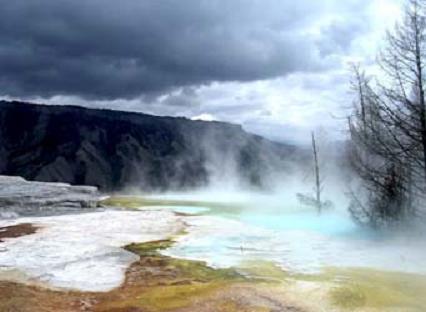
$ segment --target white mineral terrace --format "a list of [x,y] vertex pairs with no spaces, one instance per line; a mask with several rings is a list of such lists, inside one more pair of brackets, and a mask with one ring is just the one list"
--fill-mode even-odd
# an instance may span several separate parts
[[0,279],[16,279],[17,274],[10,274],[17,271],[28,277],[28,281],[41,282],[53,287],[75,289],[86,291],[107,291],[120,285],[123,281],[125,272],[129,265],[136,260],[137,256],[121,248],[133,242],[144,242],[169,238],[183,228],[183,223],[170,211],[112,211],[107,211],[48,217],[31,217],[0,221],[0,227],[23,223],[31,223],[42,228],[37,233],[7,240],[0,245]]

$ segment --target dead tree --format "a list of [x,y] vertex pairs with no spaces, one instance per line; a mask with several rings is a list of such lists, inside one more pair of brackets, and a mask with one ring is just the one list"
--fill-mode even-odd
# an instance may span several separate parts
[[315,207],[315,208],[319,214],[325,209],[329,209],[333,206],[332,202],[328,200],[322,201],[321,195],[323,190],[323,183],[322,178],[320,174],[320,167],[319,160],[318,147],[315,136],[315,132],[312,132],[311,135],[312,148],[313,160],[313,170],[315,182],[314,187],[314,197],[308,194],[304,194],[298,193],[297,196],[299,200],[302,204]]
[[[426,51],[426,0],[408,0],[403,22],[396,26],[395,31],[387,33],[386,46],[379,58],[383,75],[372,83],[358,68],[354,67],[354,90],[357,95],[354,111],[349,120],[349,128],[351,136],[351,145],[352,163],[362,183],[364,201],[352,199],[350,210],[354,216],[364,215],[366,220],[373,224],[386,224],[406,218],[408,215],[415,216],[422,210],[419,199],[426,195],[426,118],[425,75],[424,71]],[[417,205],[413,204],[417,198]]]
[[315,135],[313,131],[312,133],[312,147],[314,162],[315,185],[315,190],[316,196],[315,201],[316,199],[316,206],[319,213],[321,213],[321,184],[319,166],[318,159],[317,144],[316,146]]

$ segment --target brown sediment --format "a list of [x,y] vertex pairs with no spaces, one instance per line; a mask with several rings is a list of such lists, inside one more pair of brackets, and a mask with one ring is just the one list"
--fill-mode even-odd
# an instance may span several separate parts
[[194,214],[179,212],[174,212],[175,215],[181,217],[190,217],[198,214]]
[[426,276],[421,274],[375,270],[367,268],[346,268],[328,267],[314,274],[285,272],[274,264],[270,262],[257,261],[242,264],[242,268],[252,276],[267,278],[272,281],[283,281],[287,284],[282,289],[285,293],[285,298],[302,305],[308,311],[325,311],[390,312],[426,312]]
[[4,241],[4,239],[11,238],[15,238],[35,233],[35,232],[40,228],[30,223],[21,223],[23,224],[19,224],[5,227],[0,227],[0,243]]
[[0,282],[0,311],[39,312],[55,312],[59,311],[70,312],[82,311],[105,312],[157,312],[161,311],[180,312],[214,312],[218,311],[229,312],[296,312],[303,311],[285,302],[282,294],[271,291],[271,285],[251,281],[231,269],[214,269],[207,266],[203,262],[182,260],[160,255],[157,250],[169,247],[173,242],[166,240],[141,244],[131,244],[125,248],[140,255],[139,260],[131,265],[126,273],[125,281],[120,287],[104,293],[97,292],[89,293],[74,291],[57,291],[39,287],[7,282]]

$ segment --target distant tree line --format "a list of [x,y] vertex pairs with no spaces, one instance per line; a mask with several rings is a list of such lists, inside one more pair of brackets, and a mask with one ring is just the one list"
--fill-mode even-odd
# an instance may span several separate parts
[[394,30],[387,33],[385,45],[378,57],[381,72],[379,76],[370,77],[358,66],[353,66],[353,76],[352,87],[356,97],[352,114],[348,119],[351,140],[349,146],[350,161],[361,182],[359,188],[352,191],[349,209],[353,217],[360,223],[375,227],[392,226],[419,216],[422,212],[422,207],[426,194],[426,101],[425,97],[426,33],[426,0],[410,0],[406,3],[403,20],[397,24]]

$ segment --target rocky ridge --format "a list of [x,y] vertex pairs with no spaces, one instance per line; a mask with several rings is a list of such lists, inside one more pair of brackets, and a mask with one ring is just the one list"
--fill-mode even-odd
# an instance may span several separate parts
[[29,180],[49,182],[62,182],[78,185],[94,185],[105,191],[118,191],[129,187],[147,191],[158,191],[191,189],[216,183],[222,185],[231,181],[238,186],[262,188],[272,184],[275,176],[279,174],[288,174],[288,169],[294,167],[290,162],[295,159],[300,160],[300,154],[295,153],[295,147],[270,141],[262,137],[245,132],[240,125],[220,122],[195,121],[183,118],[153,116],[145,114],[68,106],[38,105],[19,102],[0,101],[0,174],[6,175],[21,176]]

